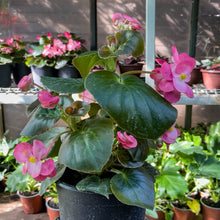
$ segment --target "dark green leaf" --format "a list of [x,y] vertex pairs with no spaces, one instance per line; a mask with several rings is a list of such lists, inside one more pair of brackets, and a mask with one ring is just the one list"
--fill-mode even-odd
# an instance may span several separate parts
[[27,116],[29,116],[38,106],[39,108],[40,103],[38,99],[37,98],[34,102],[29,105],[26,111]]
[[40,133],[44,132],[58,121],[61,115],[61,114],[60,110],[56,108],[54,109],[45,109],[41,107],[39,107],[34,113],[31,117],[27,124],[25,126],[21,133],[21,135],[30,137],[36,135],[40,134]]
[[88,113],[90,117],[95,116],[97,114],[100,109],[101,108],[99,104],[95,103],[90,103],[90,109]]
[[52,91],[54,91],[58,93],[79,93],[84,91],[84,80],[81,78],[59,78],[51,77],[41,76],[41,81],[45,87]]
[[152,210],[154,206],[155,195],[154,188],[154,181],[152,178],[144,168],[138,168],[134,169],[125,169],[120,173],[115,175],[111,180],[111,188],[113,193],[117,198],[120,201],[128,205],[132,205],[144,208],[147,208]]
[[120,79],[118,75],[112,72],[106,71],[97,71],[89,74],[85,81],[85,87],[94,97],[104,109],[118,124],[122,128],[134,135],[140,138],[148,138],[153,139],[157,138],[167,131],[175,121],[177,116],[177,110],[173,107],[153,89],[137,77],[129,75],[124,76]]
[[104,59],[99,57],[98,52],[96,51],[89,51],[91,52],[86,52],[75,58],[73,61],[74,66],[78,69],[82,77],[84,78],[88,75],[91,70],[95,65],[99,65],[111,71],[114,71],[116,67],[116,63],[117,59],[116,57],[111,57]]
[[108,196],[111,192],[110,185],[110,179],[101,179],[100,177],[93,175],[95,176],[89,176],[83,179],[79,182],[77,183],[76,188],[80,191],[89,191],[97,193],[105,196],[108,197]]
[[80,131],[76,131],[76,132],[68,136],[61,146],[60,151],[58,156],[60,163],[64,164],[71,169],[83,172],[95,172],[100,171],[110,158],[112,148],[113,140],[113,127],[112,123],[109,119],[101,118],[96,118],[98,119],[86,120],[85,124]]

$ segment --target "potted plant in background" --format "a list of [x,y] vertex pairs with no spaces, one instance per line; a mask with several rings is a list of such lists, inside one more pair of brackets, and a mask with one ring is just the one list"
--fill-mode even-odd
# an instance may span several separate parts
[[72,59],[77,56],[81,53],[86,51],[86,48],[84,46],[85,40],[75,36],[76,35],[72,33],[66,32],[63,34],[61,34],[55,37],[52,37],[51,33],[47,33],[47,35],[37,36],[38,42],[30,43],[30,49],[31,47],[30,53],[26,58],[26,64],[31,67],[34,79],[36,83],[40,84],[40,76],[43,75],[47,76],[56,77],[56,76],[66,78],[75,77],[79,77],[80,75],[77,70],[72,64]]
[[0,87],[9,87],[11,86],[11,82],[12,66],[12,61],[11,54],[13,51],[13,50],[10,46],[6,44],[6,40],[4,39],[0,39],[0,74],[1,74],[0,81]]
[[[121,74],[125,72],[137,70],[142,70],[144,63],[144,57],[143,55],[138,57],[128,56],[124,55],[126,56],[123,56],[119,57],[118,66],[119,64],[119,69]],[[141,73],[135,73],[137,74],[133,74],[135,75],[139,77],[140,77]]]
[[60,213],[59,215],[59,202],[56,186],[56,184],[54,183],[50,185],[44,195],[44,196],[46,203],[47,212],[49,216],[49,218],[50,220],[54,220],[58,217],[59,217]]
[[193,84],[197,84],[202,82],[202,76],[201,67],[202,69],[201,65],[202,66],[200,62],[196,60],[196,65],[192,72],[191,73],[191,78],[189,82],[187,83],[192,86]]
[[16,170],[9,174],[6,182],[7,188],[6,186],[6,191],[13,192],[17,191],[17,193],[20,198],[21,204],[22,202],[23,211],[28,214],[33,214],[38,213],[42,210],[43,206],[43,197],[39,195],[40,183],[36,181],[27,174],[23,176],[22,165],[18,166]]
[[[153,209],[155,200],[154,181],[157,174],[156,169],[145,161],[149,153],[149,148],[155,147],[155,141],[162,135],[164,141],[170,143],[174,142],[178,134],[174,125],[177,115],[176,109],[163,97],[137,77],[132,75],[133,71],[124,73],[120,75],[114,73],[118,56],[125,54],[137,57],[144,53],[144,38],[138,31],[140,26],[138,21],[128,16],[117,13],[113,17],[113,21],[117,28],[117,33],[111,37],[107,44],[98,51],[85,52],[73,59],[73,63],[83,77],[79,79],[67,78],[57,78],[42,76],[41,81],[44,87],[38,94],[38,100],[29,106],[28,112],[31,117],[20,135],[31,137],[28,143],[20,143],[15,147],[14,155],[20,163],[25,163],[25,169],[36,181],[42,181],[40,193],[43,194],[52,183],[56,181],[58,193],[61,218],[66,219],[70,217],[78,219],[86,219],[93,215],[98,219],[144,219],[145,209]],[[192,88],[186,84],[185,80],[195,65],[195,60],[184,53],[179,55],[175,47],[173,47],[175,59],[172,65],[175,66],[169,76],[168,83],[173,85],[173,91],[169,91],[168,97],[174,102],[179,100],[171,98],[173,93],[180,95],[181,91],[191,96]],[[19,82],[18,87],[25,91],[31,88],[34,84],[31,73]],[[163,74],[163,67],[170,69],[170,64],[164,63],[160,72],[149,72],[153,75]],[[60,118],[67,124],[63,127],[54,127],[54,125]],[[80,100],[74,100],[72,94],[78,94],[82,96],[84,101]],[[96,65],[102,66],[105,70],[90,71]],[[184,56],[188,62],[178,60],[179,56]],[[51,159],[58,156],[56,163]],[[174,83],[181,80],[182,85]],[[180,78],[180,72],[186,76]]]
[[220,89],[220,57],[216,57],[218,58],[210,59],[212,60],[208,59],[201,60],[202,66],[201,73],[202,71],[203,80],[204,84],[207,89]]

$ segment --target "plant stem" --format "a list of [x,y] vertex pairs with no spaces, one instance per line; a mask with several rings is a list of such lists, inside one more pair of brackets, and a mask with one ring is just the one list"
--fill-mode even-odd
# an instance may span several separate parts
[[120,74],[120,78],[125,75],[129,75],[139,73],[143,73],[156,74],[155,72],[145,71],[140,70],[136,70],[134,71],[129,71],[122,74]]
[[47,90],[37,84],[35,83],[33,84],[42,90],[45,90],[43,91]]

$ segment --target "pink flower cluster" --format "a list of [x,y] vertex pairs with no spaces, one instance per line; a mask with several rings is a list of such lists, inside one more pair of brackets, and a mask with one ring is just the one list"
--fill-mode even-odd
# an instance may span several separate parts
[[119,13],[115,13],[112,18],[112,21],[114,25],[115,26],[120,30],[138,30],[144,28],[138,24],[140,23],[140,22],[133,18],[126,15],[123,15]]
[[20,49],[20,47],[17,41],[15,40],[19,40],[23,37],[20,35],[19,36],[15,36],[11,38],[6,39],[8,40],[2,39],[1,38],[1,42],[6,43],[4,44],[8,45],[0,49],[1,51],[6,53],[9,54],[13,53],[14,51],[14,49]]
[[175,128],[175,124],[173,124],[161,137],[162,140],[169,145],[170,144],[175,142],[177,137],[180,135],[180,130],[177,128]]
[[[65,55],[66,52],[70,51],[75,51],[80,50],[82,45],[80,41],[75,40],[71,39],[72,35],[68,32],[65,32],[64,35],[66,37],[67,43],[64,43],[62,40],[53,38],[52,40],[51,33],[47,33],[47,38],[51,41],[52,41],[51,43],[46,45],[43,50],[42,52],[42,56],[51,58],[57,56],[61,56]],[[62,38],[63,34],[61,34],[57,36]],[[37,39],[39,40],[41,36],[38,36]]]
[[157,60],[157,62],[162,66],[151,71],[156,73],[157,74],[152,74],[150,75],[153,80],[154,78],[155,83],[155,87],[158,92],[163,95],[165,99],[169,101],[171,103],[175,103],[179,101],[181,94],[182,93],[186,94],[188,97],[193,98],[193,93],[192,89],[187,83],[190,79],[192,70],[195,66],[196,63],[194,58],[190,57],[185,53],[182,53],[179,55],[175,46],[173,46],[172,49],[173,54],[172,61],[170,64],[165,61],[161,60]]
[[52,177],[56,175],[56,171],[55,164],[54,160],[50,158],[51,159],[44,160],[47,156],[47,149],[41,141],[35,140],[33,142],[33,146],[30,144],[26,142],[17,144],[13,153],[16,159],[20,164],[24,163],[23,170],[23,174],[29,173],[31,177],[35,179],[37,181],[42,181],[46,179],[48,177]]

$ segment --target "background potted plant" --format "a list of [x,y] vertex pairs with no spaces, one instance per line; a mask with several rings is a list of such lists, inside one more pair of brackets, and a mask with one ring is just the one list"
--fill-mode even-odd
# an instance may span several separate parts
[[39,195],[40,183],[36,181],[27,174],[23,175],[22,169],[22,165],[18,166],[16,170],[9,174],[7,179],[6,184],[7,185],[6,190],[10,192],[14,192],[17,191],[17,193],[20,198],[24,212],[28,214],[33,214],[38,213],[42,210],[43,204],[43,197]]
[[[112,36],[110,41],[98,51],[85,52],[73,59],[73,63],[83,77],[79,79],[67,78],[57,78],[42,76],[41,81],[44,87],[38,94],[38,100],[29,106],[28,113],[32,116],[20,135],[31,137],[28,142],[16,145],[14,152],[16,159],[21,163],[25,163],[25,169],[35,180],[42,181],[40,193],[42,194],[53,182],[57,183],[61,219],[67,219],[67,216],[73,216],[78,219],[86,219],[93,214],[99,219],[111,219],[115,218],[126,219],[144,219],[145,208],[153,209],[155,196],[154,187],[154,181],[157,173],[155,168],[145,161],[151,147],[155,147],[155,141],[161,136],[170,143],[175,141],[178,135],[174,125],[177,115],[176,109],[164,98],[144,82],[129,72],[119,75],[114,72],[118,55],[128,54],[137,57],[144,53],[144,38],[138,31],[140,27],[138,21],[128,16],[117,13],[113,17],[113,23],[118,29],[116,34]],[[33,85],[32,74],[19,81],[18,87],[26,91]],[[195,65],[195,60],[185,54],[189,72],[183,72],[188,76]],[[60,118],[66,123],[64,127],[54,127],[54,125]],[[193,91],[183,79],[183,84],[187,94]],[[105,70],[91,71],[96,64],[102,66]],[[74,100],[72,94],[80,94],[83,100]],[[175,66],[187,66],[175,61]],[[174,46],[175,58],[179,56]],[[172,75],[173,79],[169,79],[169,84],[176,80]],[[51,159],[58,156],[56,163]],[[158,73],[150,72],[153,76]]]
[[203,79],[204,84],[207,89],[220,89],[220,57],[215,58],[210,60],[210,59],[201,60],[202,66],[202,70],[201,68]]
[[58,216],[59,218],[59,202],[56,186],[56,184],[54,183],[50,185],[44,195],[44,196],[46,203],[47,212],[49,216],[49,219],[51,220],[55,220]]
[[29,43],[31,48],[30,53],[26,58],[26,64],[31,67],[34,79],[36,83],[40,84],[40,76],[42,75],[55,77],[57,76],[65,78],[74,77],[80,77],[78,71],[72,64],[72,59],[77,56],[81,53],[86,51],[85,44],[85,40],[75,36],[76,35],[72,33],[66,32],[63,34],[61,34],[55,37],[52,36],[51,33],[47,33],[47,35],[38,36],[37,38],[38,42]]

